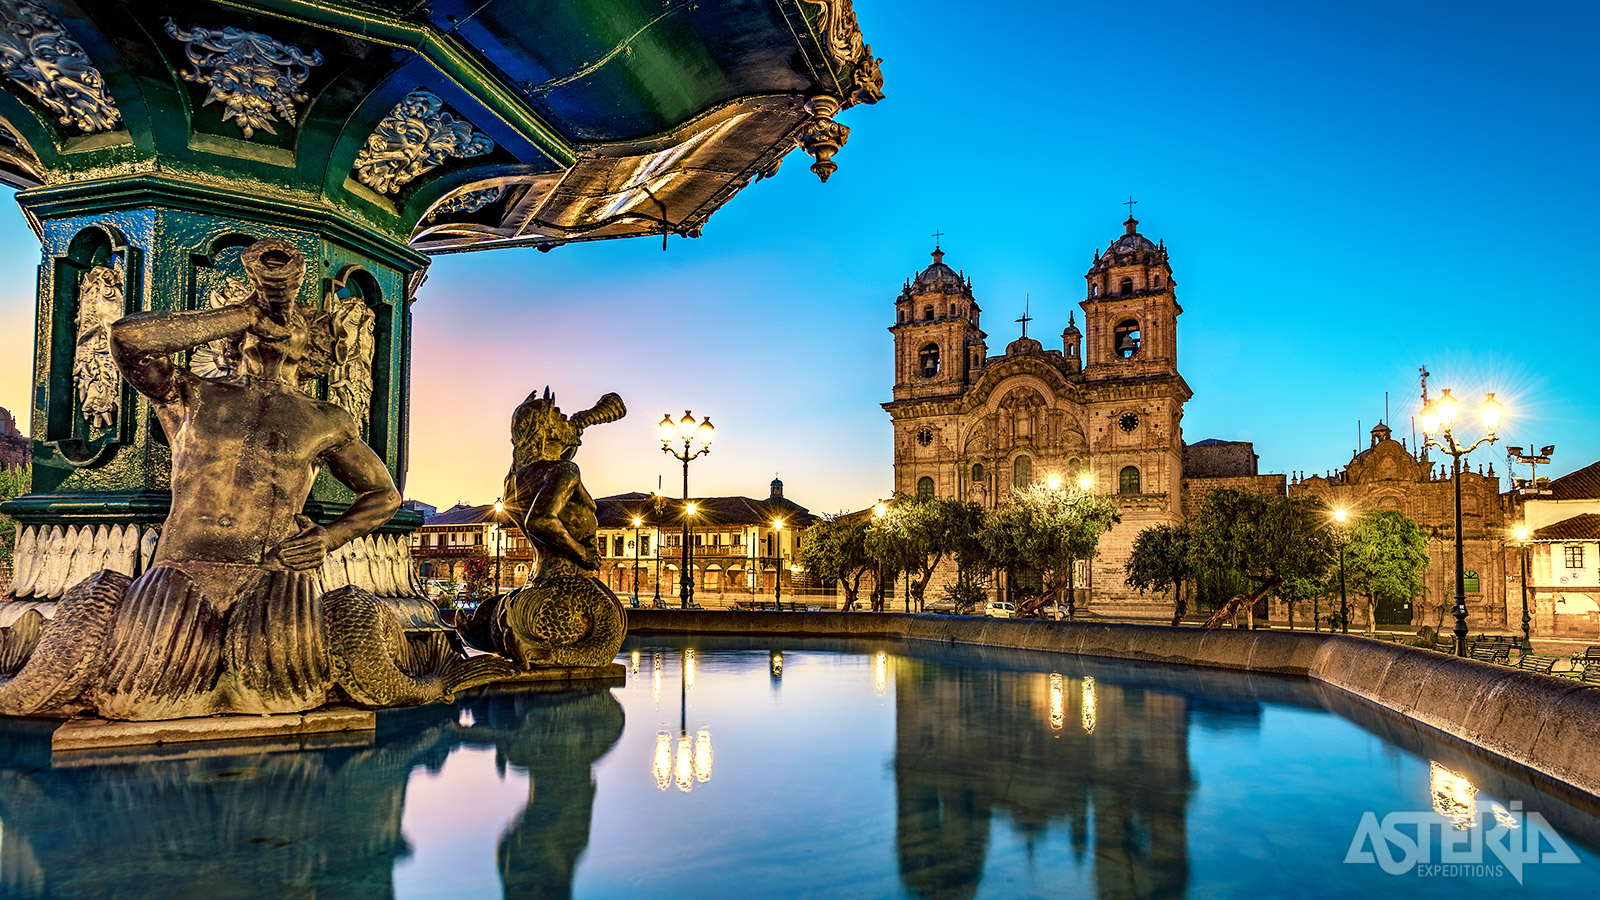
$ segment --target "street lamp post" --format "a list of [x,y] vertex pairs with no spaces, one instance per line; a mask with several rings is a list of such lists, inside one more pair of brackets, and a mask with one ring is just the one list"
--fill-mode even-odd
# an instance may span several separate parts
[[773,537],[776,561],[775,568],[775,612],[781,612],[781,585],[782,563],[782,551],[781,532],[784,522],[780,519],[774,519],[772,524],[774,530]]
[[1341,508],[1335,511],[1335,519],[1339,526],[1339,571],[1341,632],[1348,634],[1348,611],[1345,580],[1345,560],[1346,538],[1344,527],[1347,520],[1347,511]]
[[501,560],[503,556],[503,547],[502,542],[503,528],[501,524],[501,519],[504,509],[503,498],[497,498],[494,507],[496,517],[495,526],[496,550],[495,585],[495,596],[499,595],[501,587]]
[[639,530],[642,524],[642,519],[638,516],[634,516],[632,522],[635,533],[632,545],[634,552],[633,583],[633,592],[632,603],[633,607],[638,607],[638,576],[640,565],[640,539]]
[[1522,628],[1524,637],[1522,651],[1525,654],[1532,652],[1531,643],[1531,620],[1528,607],[1527,572],[1527,540],[1529,533],[1525,526],[1518,526],[1515,531],[1516,538],[1519,546],[1520,580],[1521,584]]
[[[683,462],[683,495],[684,507],[682,563],[683,568],[680,579],[680,607],[687,609],[692,602],[694,589],[690,565],[692,561],[690,519],[695,513],[695,507],[689,503],[688,482],[689,462],[709,452],[715,430],[708,416],[697,424],[691,412],[687,410],[684,417],[675,425],[669,414],[658,425],[663,451]],[[684,446],[681,453],[671,446],[680,438]],[[700,448],[693,451],[692,446],[698,441]]]
[[[886,602],[886,596],[883,583],[883,565],[880,558],[877,562],[877,571],[874,588],[877,599],[872,605],[872,612],[881,611]],[[873,518],[881,523],[887,512],[887,505],[881,501],[874,505],[873,512]]]
[[659,526],[663,498],[658,494],[652,493],[653,513],[653,552],[656,564],[655,581],[653,603],[653,608],[663,608],[660,591],[662,556],[662,537]]
[[[1419,416],[1426,444],[1452,456],[1452,477],[1454,498],[1455,604],[1452,613],[1456,620],[1454,628],[1456,656],[1467,656],[1467,636],[1464,571],[1464,546],[1462,526],[1461,481],[1461,458],[1482,444],[1495,442],[1503,408],[1490,392],[1478,409],[1486,436],[1463,448],[1453,434],[1458,408],[1458,400],[1452,396],[1450,389],[1444,389],[1438,399],[1427,401]],[[1442,443],[1434,438],[1435,433],[1443,439]]]

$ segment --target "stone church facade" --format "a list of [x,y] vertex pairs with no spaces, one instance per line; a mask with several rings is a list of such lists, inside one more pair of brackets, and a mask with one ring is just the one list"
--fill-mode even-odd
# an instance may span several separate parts
[[[1453,628],[1454,619],[1447,612],[1454,606],[1455,576],[1454,541],[1454,490],[1449,473],[1449,457],[1442,463],[1413,453],[1403,442],[1394,439],[1390,428],[1381,422],[1370,431],[1370,446],[1356,454],[1343,470],[1328,475],[1294,479],[1288,486],[1289,495],[1317,497],[1331,507],[1358,512],[1368,510],[1398,510],[1417,523],[1428,537],[1429,566],[1422,574],[1423,592],[1409,607],[1379,607],[1373,611],[1378,627],[1427,626]],[[1486,472],[1464,468],[1461,478],[1464,589],[1471,633],[1520,630],[1520,608],[1508,617],[1508,588],[1520,591],[1519,584],[1508,584],[1517,573],[1507,565],[1508,538],[1513,524],[1507,496],[1501,494],[1492,463]],[[1367,608],[1351,594],[1352,629],[1367,627]],[[1517,565],[1513,547],[1511,567]]]
[[[1007,344],[1003,354],[991,356],[970,278],[945,264],[943,251],[935,249],[932,263],[905,284],[895,302],[893,400],[882,405],[892,418],[896,491],[902,494],[959,498],[992,508],[1013,488],[1055,477],[1070,485],[1087,473],[1095,490],[1114,497],[1123,519],[1101,542],[1099,556],[1078,578],[1079,605],[1104,614],[1158,618],[1171,613],[1166,597],[1141,595],[1124,585],[1122,571],[1134,537],[1146,527],[1183,520],[1185,496],[1197,496],[1206,484],[1237,482],[1282,493],[1284,477],[1260,479],[1247,444],[1241,457],[1210,454],[1207,476],[1186,480],[1182,414],[1193,393],[1177,368],[1177,321],[1182,312],[1166,247],[1141,235],[1132,216],[1121,234],[1096,256],[1086,275],[1082,332],[1073,313],[1052,349],[1027,334],[1026,315],[1021,336]],[[936,573],[929,598],[955,573]]]

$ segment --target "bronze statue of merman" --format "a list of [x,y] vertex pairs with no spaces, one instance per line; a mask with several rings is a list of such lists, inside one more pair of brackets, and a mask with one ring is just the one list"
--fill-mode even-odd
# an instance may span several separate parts
[[512,419],[513,462],[504,484],[504,508],[538,553],[535,571],[526,587],[483,603],[457,628],[470,646],[504,655],[523,668],[538,666],[596,667],[613,661],[626,633],[626,617],[621,602],[594,574],[599,565],[597,505],[581,482],[579,467],[573,462],[584,428],[621,419],[627,411],[619,395],[607,392],[594,407],[567,417],[560,412],[547,386],[542,396],[536,390],[517,408]]
[[[28,647],[7,647],[5,672],[0,672],[0,714],[69,715],[91,711],[107,718],[145,720],[215,715],[301,712],[344,697],[366,706],[406,705],[444,699],[454,690],[513,674],[509,662],[491,657],[468,659],[439,645],[420,655],[407,648],[397,617],[375,597],[355,587],[321,583],[320,569],[328,551],[371,532],[390,519],[401,499],[383,463],[364,442],[349,412],[301,393],[301,364],[332,340],[320,313],[295,301],[307,268],[303,255],[288,242],[271,239],[252,244],[242,261],[255,290],[242,301],[209,310],[136,312],[110,325],[110,346],[121,375],[151,400],[172,450],[172,505],[151,567],[136,579],[101,570],[70,589],[48,627],[30,629]],[[315,525],[302,511],[320,467],[357,493],[357,500],[326,525]],[[216,341],[237,342],[239,374],[205,378],[178,366],[171,356]]]

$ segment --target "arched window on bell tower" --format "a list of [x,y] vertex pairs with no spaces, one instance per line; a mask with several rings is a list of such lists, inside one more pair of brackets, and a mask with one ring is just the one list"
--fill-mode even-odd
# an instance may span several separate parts
[[1141,332],[1139,323],[1131,318],[1120,322],[1116,325],[1113,335],[1113,349],[1116,356],[1125,359],[1135,356],[1140,348]]
[[1120,283],[1119,292],[1122,294],[1129,294],[1133,293],[1133,279],[1130,277],[1124,277]]
[[938,375],[940,367],[940,353],[938,345],[934,343],[929,343],[921,348],[919,356],[919,366],[921,377],[930,379]]

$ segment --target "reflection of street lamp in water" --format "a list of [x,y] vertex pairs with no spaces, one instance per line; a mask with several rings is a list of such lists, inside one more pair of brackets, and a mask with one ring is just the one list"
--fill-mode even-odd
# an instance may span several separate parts
[[[696,665],[696,651],[687,647],[683,652],[680,683],[680,728],[675,752],[670,732],[664,730],[658,733],[655,751],[652,760],[652,773],[659,789],[665,791],[670,784],[675,784],[681,792],[690,792],[695,782],[708,782],[712,774],[713,757],[709,730],[703,727],[698,730],[692,743],[687,731],[687,694],[694,686],[694,676]],[[660,657],[657,653],[657,674],[659,670]]]

